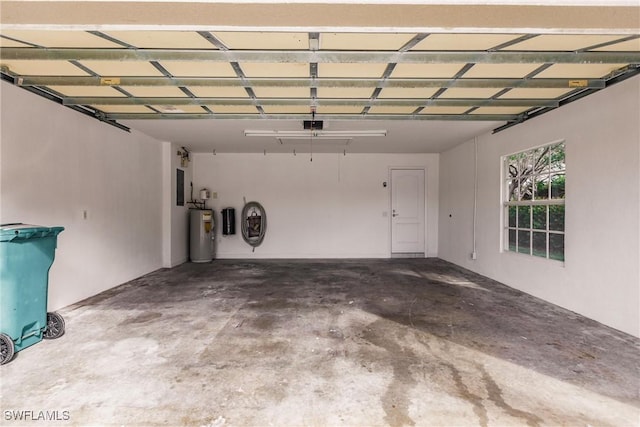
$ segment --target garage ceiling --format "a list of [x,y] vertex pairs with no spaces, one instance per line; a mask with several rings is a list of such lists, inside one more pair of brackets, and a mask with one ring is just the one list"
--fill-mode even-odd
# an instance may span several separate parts
[[[425,151],[425,146],[396,142],[390,145],[394,130],[399,137],[404,129],[426,134],[430,121],[442,140],[449,132],[450,143],[432,145],[429,150],[440,151],[479,132],[524,121],[640,72],[640,31],[625,28],[562,30],[511,28],[482,29],[471,27],[456,30],[412,31],[401,28],[340,27],[316,28],[283,27],[215,29],[152,26],[148,23],[140,26],[59,24],[54,16],[51,23],[4,25],[0,32],[0,62],[4,79],[104,121],[123,127],[137,128],[156,137],[190,146],[193,151],[246,152],[267,150],[266,141],[275,142],[275,138],[265,137],[249,142],[242,129],[302,130],[302,119],[325,120],[325,130],[386,129],[387,138],[357,149],[359,137],[347,138],[327,149],[340,152],[346,146],[355,151]],[[229,142],[212,143],[211,133],[219,135],[227,132]],[[269,151],[290,150],[273,144]],[[178,3],[163,2],[167,8]],[[398,121],[407,125],[393,126]]]

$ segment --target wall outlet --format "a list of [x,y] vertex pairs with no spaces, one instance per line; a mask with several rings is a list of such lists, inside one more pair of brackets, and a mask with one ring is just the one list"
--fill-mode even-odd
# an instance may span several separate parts
[[217,199],[217,192],[212,192],[211,194],[211,198],[213,199]]
[[477,258],[477,252],[472,252],[470,255],[471,260],[476,260]]

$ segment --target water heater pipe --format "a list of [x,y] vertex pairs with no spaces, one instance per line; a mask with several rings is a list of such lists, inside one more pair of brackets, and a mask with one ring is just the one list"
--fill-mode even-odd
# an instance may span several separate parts
[[473,215],[473,220],[472,243],[472,248],[471,259],[475,260],[477,256],[476,246],[477,220],[477,213],[478,179],[478,138],[474,136],[474,192]]

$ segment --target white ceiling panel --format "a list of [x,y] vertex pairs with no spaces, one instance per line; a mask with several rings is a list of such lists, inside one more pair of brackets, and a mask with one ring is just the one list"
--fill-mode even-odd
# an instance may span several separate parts
[[121,86],[122,89],[130,93],[136,97],[188,97],[180,88],[173,86]]
[[406,98],[410,99],[415,98],[422,99],[429,98],[435,94],[438,90],[438,88],[400,88],[391,87],[387,88],[383,88],[377,98]]
[[[274,119],[262,119],[256,114],[256,119],[232,120],[124,120],[123,124],[139,130],[160,140],[173,141],[198,153],[210,153],[214,149],[219,153],[262,153],[266,148],[267,154],[278,151],[278,146],[272,138],[250,138],[244,137],[243,131],[247,129],[300,130],[304,116],[294,120]],[[474,137],[490,131],[503,123],[496,121],[474,121],[394,120],[342,120],[325,122],[333,130],[371,130],[386,129],[388,133],[386,137],[357,139],[350,143],[347,155],[352,152],[371,153],[434,153],[443,152]],[[282,147],[281,152],[291,153],[291,147]],[[317,145],[314,141],[314,152]]]
[[235,77],[236,74],[231,65],[225,62],[210,62],[188,61],[163,61],[159,63],[172,75],[178,77]]
[[163,74],[147,61],[109,61],[91,60],[89,61],[81,61],[82,65],[101,76],[162,76]]
[[1,37],[0,38],[0,47],[30,47],[30,45],[22,43],[9,39]]
[[252,63],[244,62],[239,64],[244,74],[249,78],[274,77],[292,78],[299,77],[310,77],[309,64],[305,63]]
[[143,105],[93,105],[91,106],[103,112],[112,113],[153,113],[153,110]]
[[[287,116],[310,118],[312,104],[318,114],[342,116],[324,124],[332,129],[377,128],[382,115],[394,115],[388,126],[404,138],[394,138],[391,149],[380,142],[376,150],[416,149],[416,144],[405,144],[404,140],[437,137],[445,141],[462,129],[474,129],[463,141],[508,122],[516,123],[520,113],[535,110],[526,106],[501,106],[514,99],[560,99],[574,95],[571,85],[597,87],[592,78],[606,80],[623,72],[630,75],[640,63],[640,38],[614,43],[635,32],[591,30],[537,34],[534,29],[486,30],[454,32],[446,27],[418,34],[422,20],[414,27],[375,30],[376,27],[322,28],[263,26],[235,27],[226,20],[223,26],[178,26],[179,32],[158,26],[136,30],[132,25],[92,28],[94,32],[40,28],[0,30],[0,34],[48,47],[40,48],[7,39],[0,39],[0,62],[4,80],[39,87],[49,87],[64,105],[64,97],[124,97],[115,84],[135,98],[159,98],[153,107],[142,106],[150,100],[137,100],[135,105],[115,105],[96,99],[90,101],[106,114],[106,120],[127,121],[127,113],[147,113],[144,118],[151,118],[158,111],[178,120],[164,127],[165,117],[151,122],[152,130],[135,119],[136,127],[154,133],[157,126],[168,134],[161,139],[204,146],[222,138],[255,150],[257,142],[249,143],[224,131],[238,126],[233,119],[278,125],[291,122],[294,129],[300,128],[300,120],[291,121]],[[208,110],[199,106],[207,100],[194,100],[194,105],[183,105],[168,98],[188,98],[192,93],[194,97],[228,98],[223,105],[206,105],[215,114],[207,116]],[[483,114],[504,115],[504,123],[486,122]],[[183,120],[186,113],[200,114],[210,120]],[[529,63],[531,56],[515,54],[519,49],[534,52],[537,63]],[[372,15],[363,15],[360,20],[367,25],[377,18]],[[493,52],[499,46],[519,40],[523,41]],[[419,133],[414,137],[403,132],[408,127]],[[402,79],[438,79],[442,81],[406,81]],[[601,45],[588,54],[578,50]],[[474,99],[463,105],[453,99]],[[197,137],[194,128],[208,130]],[[314,46],[315,36],[311,33],[318,33],[319,46]],[[512,63],[504,63],[506,55],[511,55]],[[263,112],[280,120],[266,119]],[[498,83],[491,79],[514,79]],[[534,78],[559,79],[544,82]],[[482,52],[470,56],[464,52]],[[576,54],[585,58],[576,62]],[[492,98],[503,91],[499,100]],[[428,115],[445,115],[439,119]],[[175,135],[173,127],[182,130]],[[471,110],[468,116],[457,117]],[[262,19],[273,19],[265,14]]]
[[310,95],[310,88],[306,87],[265,87],[261,86],[259,87],[253,87],[253,90],[257,98],[308,98]]
[[[457,29],[461,32],[478,32],[485,28],[508,28],[512,31],[534,31],[538,28],[545,33],[569,32],[577,29],[593,32],[599,29],[627,32],[638,30],[637,2],[630,0],[444,0],[414,0],[390,1],[338,0],[313,1],[307,0],[183,1],[99,1],[87,0],[70,2],[60,1],[3,1],[3,21],[18,25],[32,24],[34,20],[44,26],[65,23],[79,28],[99,25],[113,27],[129,25],[154,25],[159,27],[198,26],[198,27],[248,29],[267,31],[274,28],[296,29],[300,31],[353,31],[366,32],[374,30],[387,32],[408,31],[418,27],[429,32],[450,32]],[[562,6],[556,14],[552,6]],[[83,7],[68,6],[76,2]]]
[[375,87],[329,87],[318,87],[317,90],[317,98],[353,98],[357,99],[370,98],[373,94]]
[[291,49],[296,50],[309,49],[308,33],[269,32],[215,32],[211,33],[226,46],[230,49],[288,50]]
[[320,48],[324,50],[380,50],[387,51],[400,49],[416,35],[413,33],[405,34],[383,33],[322,33],[320,37]]
[[439,98],[465,98],[476,99],[489,98],[497,93],[502,89],[490,88],[449,88],[440,95]]
[[357,106],[335,106],[331,105],[327,106],[323,105],[319,105],[316,110],[316,114],[359,114],[363,111],[363,107]]
[[153,105],[152,107],[156,109],[162,113],[175,114],[182,114],[186,113],[203,114],[207,113],[201,106],[197,105],[176,105],[178,106],[170,105]]
[[190,31],[107,31],[106,34],[116,39],[139,48],[185,49],[217,49],[216,47],[196,32]]
[[51,89],[63,95],[71,97],[126,97],[126,95],[112,87],[106,86],[47,86]]
[[617,43],[607,46],[593,49],[593,51],[640,51],[640,38],[635,38],[637,39],[630,40],[623,42]]
[[322,153],[332,152],[331,147],[336,147],[343,149],[349,145],[349,143],[353,141],[353,138],[337,138],[302,137],[298,138],[288,138],[276,139],[274,142],[282,147],[288,147],[295,148],[298,153],[308,153],[312,151],[315,153],[324,152]]
[[209,105],[208,108],[214,112],[212,113],[223,114],[254,114],[258,115],[259,113],[256,107],[249,105],[244,106],[230,105]]
[[2,30],[2,34],[18,40],[45,47],[66,48],[76,48],[80,47],[99,48],[116,48],[121,46],[108,40],[84,31],[49,31],[27,30]]
[[428,50],[451,51],[486,50],[493,48],[515,39],[520,36],[516,34],[430,34],[410,50]]
[[382,77],[387,66],[387,64],[381,63],[320,63],[318,66],[318,76],[322,78],[378,78]]
[[199,97],[210,97],[233,98],[240,98],[247,97],[248,99],[248,94],[244,87],[236,86],[229,87],[221,86],[190,86],[188,89],[195,95]]
[[620,35],[596,35],[582,34],[578,35],[574,34],[552,35],[547,34],[534,37],[522,42],[507,47],[503,50],[542,51],[573,51],[578,50],[619,39]]
[[565,89],[543,88],[514,88],[509,91],[499,97],[499,98],[510,99],[553,99],[561,97],[567,94],[574,89]]
[[487,106],[483,107],[480,107],[470,113],[471,114],[518,114],[523,112],[529,109],[531,107],[513,107],[491,106]]
[[415,106],[372,106],[369,111],[369,113],[374,115],[377,114],[400,114],[404,115],[411,114],[418,108],[419,104],[417,102]]
[[447,63],[449,64],[430,64],[408,63],[398,63],[389,77],[394,78],[451,78],[466,64]]
[[262,107],[266,114],[307,114],[311,115],[311,106],[301,105],[263,105]]
[[89,74],[78,67],[67,61],[40,61],[18,60],[0,60],[0,65],[8,67],[11,72],[20,75],[62,76],[86,76]]
[[529,63],[521,64],[512,63],[500,64],[492,64],[482,63],[480,64],[476,64],[465,73],[462,77],[465,78],[521,78],[526,76],[545,64],[527,64]]
[[466,106],[458,107],[433,106],[432,106],[428,106],[421,110],[420,114],[444,115],[458,114],[462,114],[471,108]]
[[535,76],[535,78],[598,78],[603,77],[616,70],[626,65],[627,64],[555,64]]

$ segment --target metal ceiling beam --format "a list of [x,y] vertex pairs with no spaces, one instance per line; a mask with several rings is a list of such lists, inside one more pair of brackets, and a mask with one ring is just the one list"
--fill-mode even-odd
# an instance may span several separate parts
[[127,86],[177,86],[186,87],[190,86],[235,87],[243,87],[247,85],[254,87],[360,87],[373,88],[377,87],[400,88],[450,87],[461,88],[537,88],[605,88],[605,79],[538,78],[532,79],[504,78],[464,78],[454,81],[444,78],[429,79],[411,78],[389,79],[383,82],[378,78],[276,78],[246,79],[246,83],[235,77],[224,78],[208,77],[125,77],[55,76],[14,76],[15,83],[20,86],[110,86],[114,85]]
[[[98,120],[122,130],[130,132],[129,128],[111,119],[107,119],[104,115],[95,111],[94,109],[76,105],[70,105],[65,107]],[[53,94],[36,87],[24,87],[23,89],[30,92],[61,105],[63,105],[61,98]],[[11,82],[12,78],[10,75],[6,74],[3,69],[0,73],[0,80]]]
[[[335,121],[346,120],[418,120],[475,121],[515,121],[519,120],[520,115],[488,114],[452,115],[439,115],[419,114],[415,115],[365,114],[348,115],[330,114],[317,114],[315,119],[324,120],[331,120]],[[162,119],[182,119],[186,120],[203,119],[233,119],[238,120],[249,119],[253,120],[257,119],[300,120],[304,118],[309,118],[308,114],[216,114],[194,113],[111,113],[104,116],[111,120],[139,120]]]
[[[554,110],[554,107],[546,107],[548,108],[543,108],[521,114],[517,120],[508,123],[493,130],[493,133],[497,133],[523,122],[533,118],[547,113]],[[585,88],[585,89],[572,92],[568,97],[560,100],[558,108],[583,98],[602,89],[595,89]],[[634,68],[629,68],[624,72],[606,81],[606,87],[616,84],[635,76],[640,75],[640,67],[636,67]]]
[[449,51],[409,51],[405,52],[389,51],[309,51],[287,50],[247,50],[229,51],[201,49],[183,49],[179,50],[163,49],[58,48],[27,48],[7,47],[0,49],[0,58],[7,60],[61,60],[142,61],[201,61],[224,62],[331,63],[421,63],[425,64],[440,63],[559,63],[576,64],[599,63],[640,63],[640,52],[529,52],[511,51],[507,52]]
[[168,105],[176,106],[183,105],[218,105],[251,106],[259,105],[266,106],[307,106],[311,105],[318,106],[412,106],[416,107],[425,105],[453,107],[458,106],[481,106],[488,105],[492,106],[557,107],[558,101],[550,99],[494,99],[490,100],[473,98],[403,99],[378,98],[373,100],[368,98],[344,98],[318,99],[312,100],[308,98],[259,98],[255,100],[250,98],[230,98],[208,97],[191,98],[187,97],[140,97],[136,98],[120,97],[66,97],[62,99],[64,105]]

